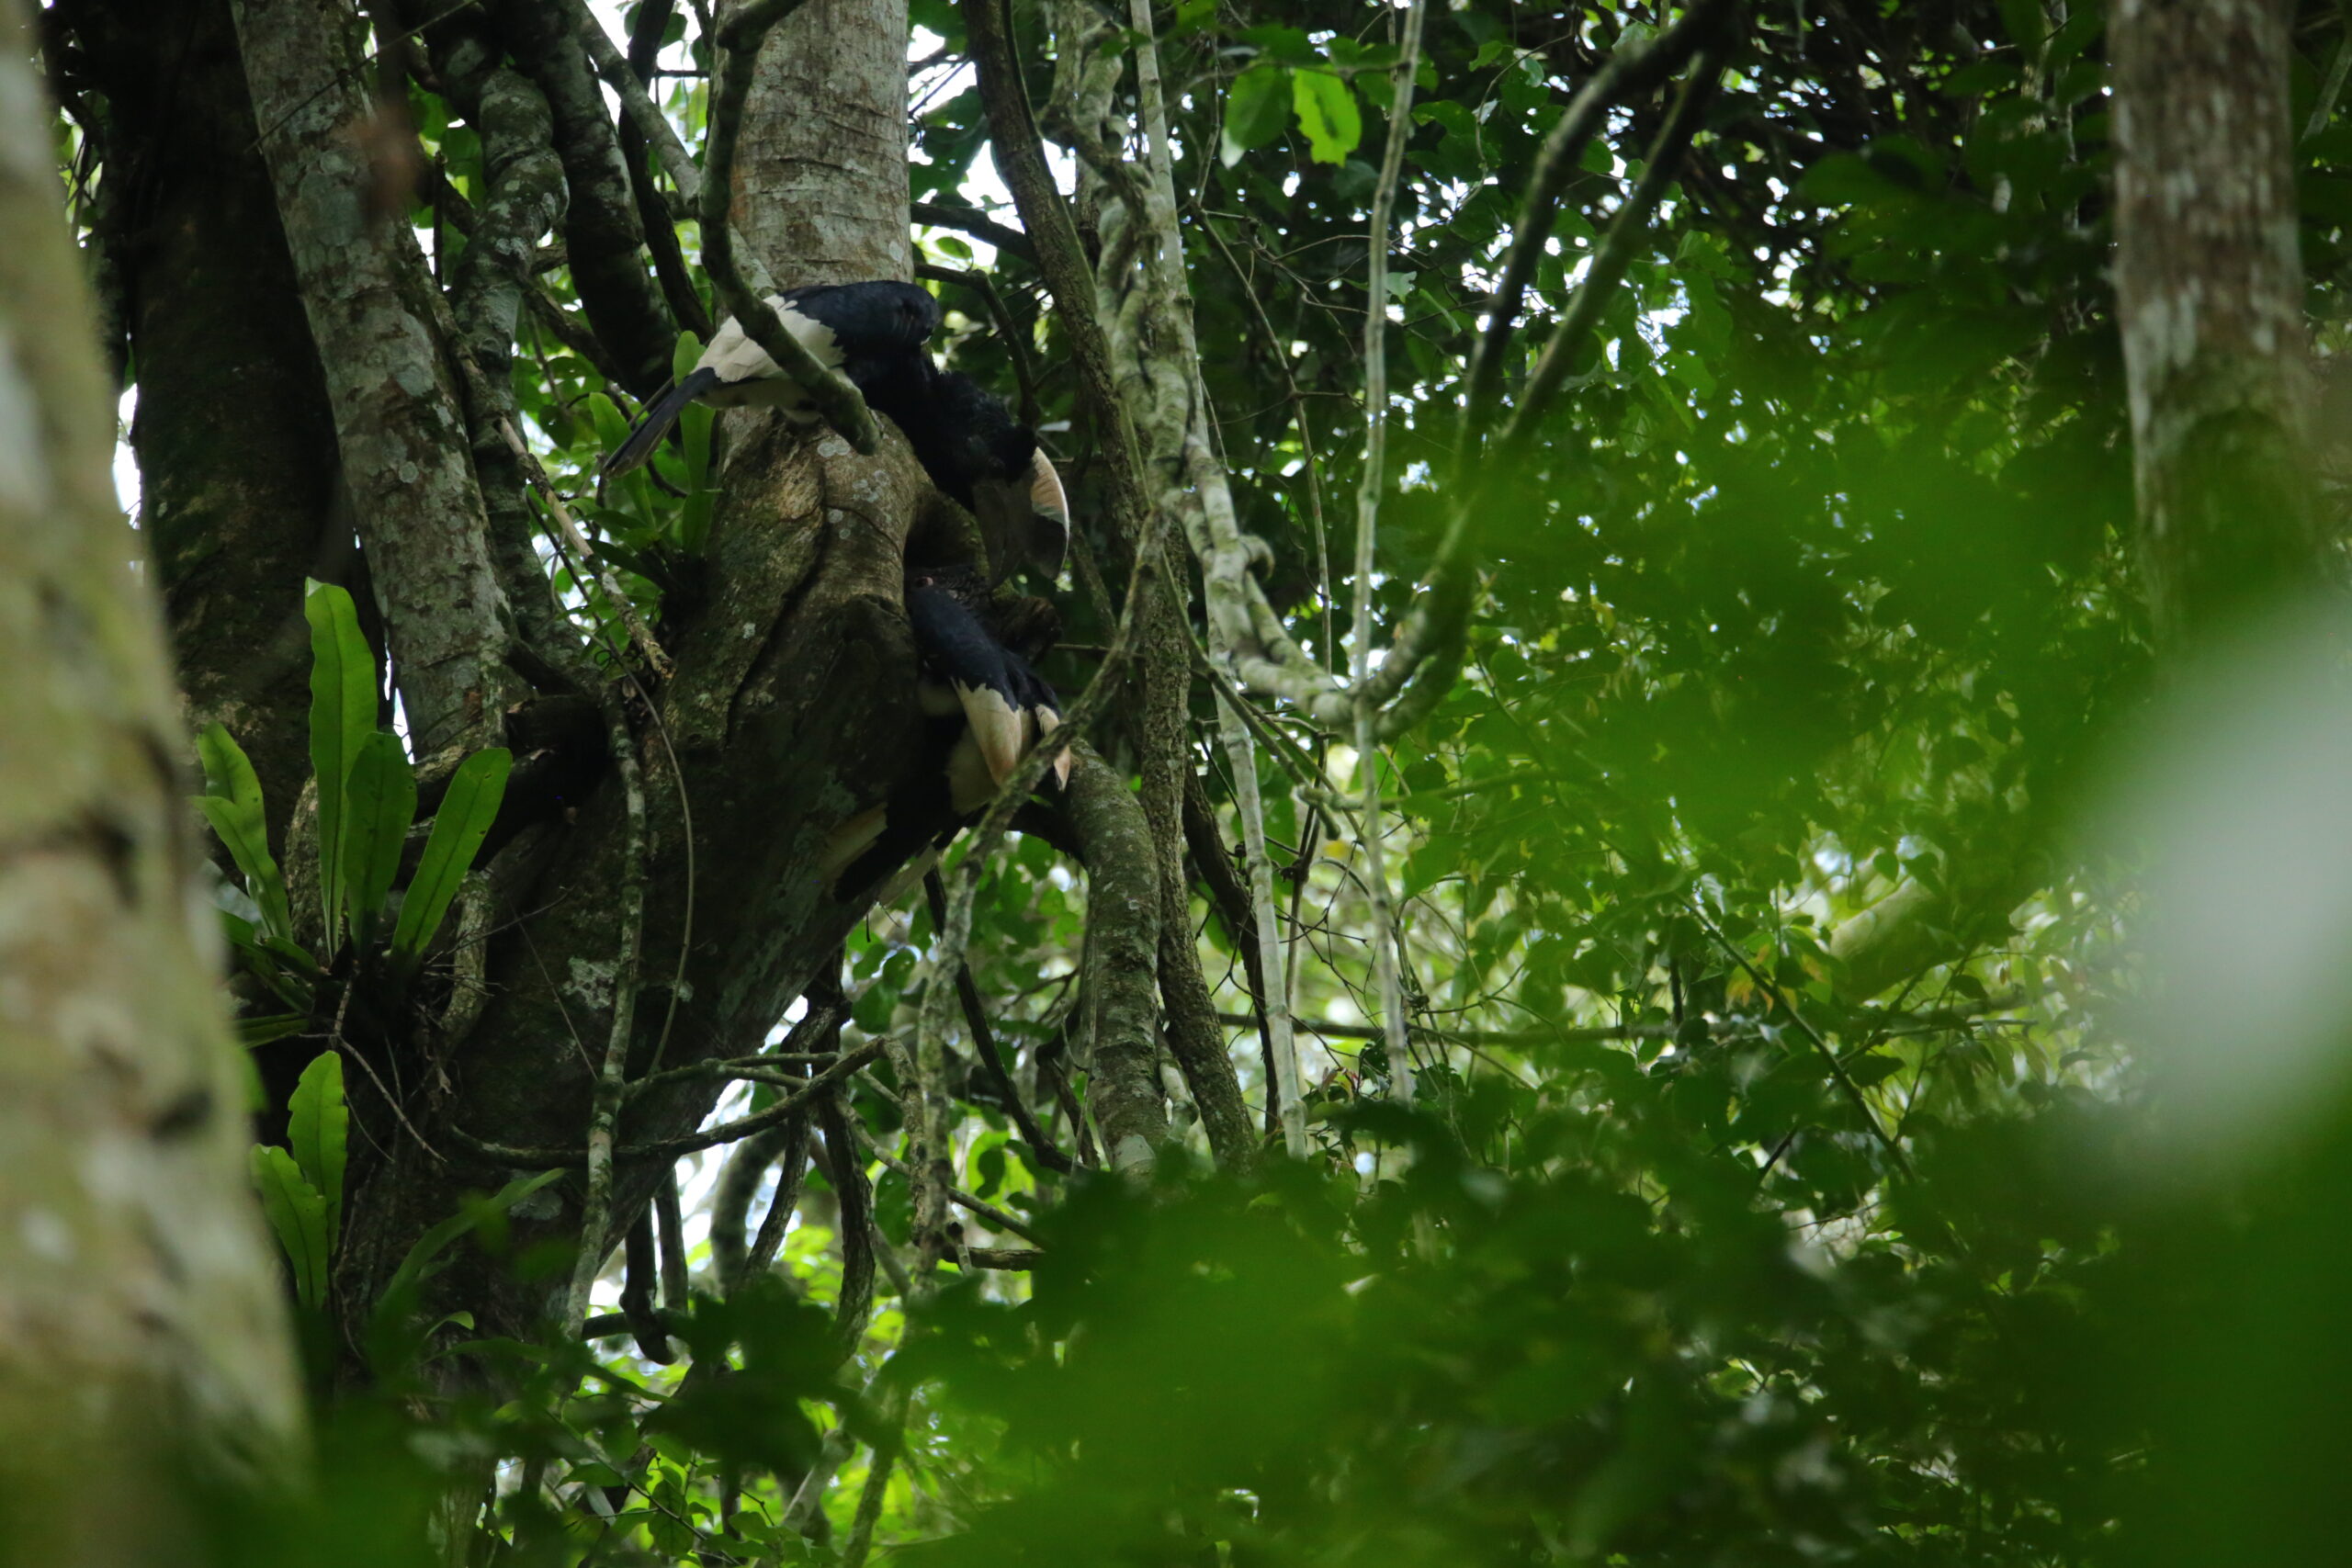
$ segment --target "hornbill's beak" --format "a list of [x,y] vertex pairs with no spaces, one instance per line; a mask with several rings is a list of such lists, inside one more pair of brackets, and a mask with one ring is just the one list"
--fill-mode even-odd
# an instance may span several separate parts
[[982,527],[991,569],[999,579],[1010,576],[1018,566],[1029,565],[1049,582],[1059,578],[1067,550],[1069,520],[1067,498],[1056,469],[1043,450],[1036,451],[1026,472],[979,481],[974,485],[975,513]]

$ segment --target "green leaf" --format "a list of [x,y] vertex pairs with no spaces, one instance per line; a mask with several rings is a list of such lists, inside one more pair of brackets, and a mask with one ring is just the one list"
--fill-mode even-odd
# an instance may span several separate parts
[[440,1253],[460,1236],[476,1228],[488,1215],[503,1213],[525,1198],[565,1176],[565,1170],[554,1169],[515,1178],[486,1200],[469,1200],[460,1213],[438,1223],[416,1240],[379,1298],[389,1303],[419,1282]]
[[306,1179],[288,1151],[272,1145],[254,1145],[251,1156],[251,1172],[266,1216],[290,1262],[298,1298],[305,1307],[317,1308],[324,1303],[331,1257],[325,1201]]
[[[682,379],[692,372],[703,353],[704,345],[699,338],[691,332],[682,332],[675,344],[673,355],[673,379]],[[602,420],[600,412],[597,416],[600,426]],[[605,407],[611,407],[608,399]]]
[[348,1120],[340,1053],[332,1048],[321,1054],[305,1068],[289,1100],[289,1144],[294,1159],[312,1189],[322,1197],[329,1251],[337,1242],[345,1162]]
[[1363,122],[1350,85],[1334,72],[1304,69],[1293,74],[1294,105],[1300,125],[1309,139],[1311,158],[1319,163],[1340,164],[1360,144]]
[[280,938],[291,937],[288,897],[280,869],[268,852],[265,807],[257,775],[238,743],[218,721],[208,725],[197,739],[198,752],[206,777],[207,794],[197,800],[199,807],[246,881],[269,932]]
[[433,938],[496,816],[511,767],[511,755],[504,748],[491,748],[471,755],[458,768],[435,818],[417,873],[403,901],[391,944],[394,959],[413,962]]
[[377,730],[367,737],[347,784],[342,875],[346,891],[352,941],[363,946],[370,940],[400,864],[406,835],[414,818],[417,794],[413,772],[397,735]]
[[356,609],[348,592],[339,586],[311,582],[303,609],[310,625],[312,655],[310,750],[316,781],[321,908],[327,927],[326,950],[330,956],[337,946],[343,898],[343,840],[348,777],[367,737],[376,730],[377,682],[373,655],[359,629]]
[[308,1013],[289,1012],[242,1019],[236,1024],[239,1043],[249,1050],[300,1032],[308,1021]]
[[1242,73],[1229,88],[1222,137],[1222,162],[1227,167],[1236,164],[1246,152],[1269,142],[1280,134],[1288,118],[1291,72],[1283,67],[1259,64]]

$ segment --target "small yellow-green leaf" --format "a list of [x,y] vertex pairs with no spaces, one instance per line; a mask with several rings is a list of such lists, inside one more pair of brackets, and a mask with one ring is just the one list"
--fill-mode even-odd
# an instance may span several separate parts
[[1293,73],[1293,102],[1301,127],[1309,140],[1311,158],[1319,163],[1340,164],[1358,146],[1362,136],[1362,119],[1351,87],[1334,72],[1302,69]]

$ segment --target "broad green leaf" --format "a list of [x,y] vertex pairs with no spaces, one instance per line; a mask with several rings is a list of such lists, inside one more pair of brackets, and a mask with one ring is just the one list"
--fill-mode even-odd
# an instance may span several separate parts
[[414,816],[416,801],[415,777],[398,736],[377,730],[367,737],[347,784],[342,874],[346,890],[352,941],[364,946],[371,938],[400,864],[405,839]]
[[322,1197],[329,1249],[334,1248],[338,1236],[348,1124],[340,1052],[332,1048],[319,1055],[304,1070],[289,1100],[289,1142],[293,1157],[313,1190]]
[[272,933],[278,934],[289,919],[283,884],[274,861],[267,853],[260,825],[238,811],[232,803],[216,795],[200,795],[194,801],[241,871],[245,874],[248,888]]
[[469,1200],[459,1213],[433,1226],[414,1243],[379,1298],[388,1303],[420,1281],[439,1254],[458,1237],[476,1228],[487,1215],[503,1213],[526,1197],[566,1175],[566,1171],[557,1168],[514,1179],[487,1200]]
[[679,423],[685,456],[686,479],[694,491],[700,491],[708,472],[712,435],[716,416],[712,409],[698,403],[690,405],[682,412]]
[[1311,157],[1317,163],[1340,164],[1359,145],[1362,134],[1362,121],[1351,87],[1334,72],[1301,69],[1293,74],[1294,105],[1301,127],[1309,139]]
[[300,1032],[308,1022],[307,1013],[288,1012],[239,1020],[236,1026],[239,1043],[249,1050]]
[[[697,335],[691,332],[682,332],[676,341],[673,354],[673,379],[683,379],[694,369],[703,352],[704,344]],[[608,400],[605,406],[611,406]]]
[[288,898],[281,871],[268,851],[264,801],[257,775],[238,743],[217,720],[198,734],[197,744],[208,790],[198,800],[199,807],[239,868],[272,936],[291,937]]
[[[591,394],[585,401],[600,448],[609,452],[626,438],[629,423],[611,399],[603,391]],[[688,369],[692,367],[693,358],[684,361]],[[700,351],[698,346],[695,352],[697,357]]]
[[1242,73],[1229,88],[1222,135],[1221,159],[1227,168],[1237,164],[1245,152],[1273,140],[1284,129],[1290,107],[1289,69],[1261,63]]
[[339,586],[312,582],[303,607],[310,625],[312,657],[310,748],[316,782],[321,906],[327,929],[326,948],[330,955],[338,945],[339,913],[344,908],[343,851],[347,781],[367,737],[376,730],[377,679],[373,655],[359,629],[356,608],[347,592]]
[[433,938],[496,816],[511,767],[511,755],[504,748],[491,748],[469,756],[457,771],[437,812],[417,873],[404,898],[390,946],[397,960],[414,961]]
[[310,1184],[289,1153],[274,1145],[256,1145],[252,1150],[251,1170],[267,1218],[291,1264],[298,1300],[307,1307],[317,1308],[324,1303],[332,1254],[323,1197]]

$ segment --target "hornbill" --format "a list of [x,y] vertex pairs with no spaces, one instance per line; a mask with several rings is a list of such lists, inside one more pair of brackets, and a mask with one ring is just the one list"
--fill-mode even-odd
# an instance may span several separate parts
[[[965,374],[938,370],[925,347],[941,322],[939,305],[928,291],[913,284],[880,280],[796,288],[768,299],[786,329],[821,363],[844,374],[876,412],[888,415],[902,431],[933,483],[978,520],[998,577],[1028,563],[1049,581],[1058,575],[1068,537],[1069,511],[1058,476],[1029,428],[1020,423],[1004,402]],[[691,401],[717,407],[772,407],[800,422],[817,418],[807,395],[730,317],[723,323],[692,371],[647,405],[628,435],[603,462],[599,478],[609,479],[641,467]]]
[[[973,568],[918,568],[908,570],[903,596],[921,665],[916,694],[925,720],[923,750],[885,803],[849,819],[831,836],[822,867],[831,893],[844,900],[859,896],[895,868],[906,867],[875,899],[890,904],[932,862],[925,850],[941,847],[987,807],[1028,747],[1060,726],[1056,694],[1032,666],[1059,634],[1058,621],[1044,600],[999,601],[984,575]],[[1066,749],[1056,757],[1046,774],[1057,788],[1067,784],[1072,759]]]

